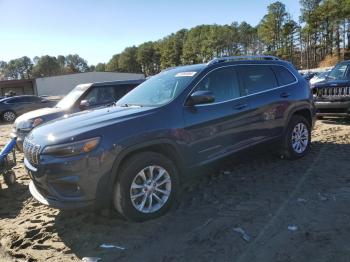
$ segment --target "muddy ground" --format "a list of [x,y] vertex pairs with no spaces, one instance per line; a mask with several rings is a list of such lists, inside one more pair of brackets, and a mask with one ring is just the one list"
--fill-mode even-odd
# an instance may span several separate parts
[[[186,183],[181,203],[177,209],[157,220],[136,224],[123,221],[106,212],[102,214],[75,212],[68,213],[49,208],[37,203],[28,192],[29,179],[21,162],[15,170],[19,183],[10,189],[5,186],[0,190],[0,261],[80,261],[84,257],[99,257],[103,261],[284,261],[350,261],[350,122],[339,119],[329,119],[318,122],[313,133],[312,151],[304,158],[296,161],[281,160],[269,150],[261,148],[222,161],[214,171],[207,172]],[[9,137],[10,125],[0,125],[0,148]],[[111,244],[119,246],[125,249],[102,249],[100,244]],[[241,233],[234,231],[238,227],[243,229],[248,236],[242,237]],[[19,154],[19,159],[23,162],[23,156]]]

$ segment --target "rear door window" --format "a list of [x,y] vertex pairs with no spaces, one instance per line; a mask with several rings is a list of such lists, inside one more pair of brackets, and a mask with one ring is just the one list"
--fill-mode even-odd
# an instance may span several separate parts
[[239,67],[239,73],[243,82],[244,90],[245,95],[255,94],[261,92],[277,87],[277,81],[275,75],[270,66],[266,65],[247,65]]
[[279,85],[280,86],[287,85],[296,82],[296,78],[295,77],[288,69],[283,66],[279,66],[276,65],[272,66],[271,66],[276,75]]
[[14,98],[7,101],[8,104],[22,103],[26,103],[31,102],[30,99],[30,97],[16,97],[18,98]]

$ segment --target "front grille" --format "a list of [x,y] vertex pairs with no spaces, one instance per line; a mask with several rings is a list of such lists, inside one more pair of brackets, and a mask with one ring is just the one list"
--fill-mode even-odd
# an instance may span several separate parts
[[316,96],[319,97],[325,97],[325,98],[329,97],[333,98],[350,97],[350,86],[348,87],[336,87],[324,88],[316,89],[315,92]]
[[30,163],[35,165],[39,164],[39,156],[40,146],[38,145],[33,144],[32,142],[27,139],[25,139],[23,145],[23,150],[25,157]]

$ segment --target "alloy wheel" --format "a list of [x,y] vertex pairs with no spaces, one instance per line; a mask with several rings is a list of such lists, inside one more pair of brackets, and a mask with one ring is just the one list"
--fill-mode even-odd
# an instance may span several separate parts
[[12,122],[14,121],[16,117],[15,113],[11,112],[12,111],[8,111],[3,114],[3,119],[8,122]]
[[303,153],[306,149],[308,145],[309,141],[309,132],[307,127],[303,122],[302,124],[301,122],[296,124],[292,132],[292,147],[295,152],[299,154]]
[[168,200],[171,192],[171,179],[169,173],[162,167],[154,165],[146,167],[137,173],[131,184],[130,191],[130,198],[133,205],[137,210],[143,213],[152,213],[157,211],[163,207]]

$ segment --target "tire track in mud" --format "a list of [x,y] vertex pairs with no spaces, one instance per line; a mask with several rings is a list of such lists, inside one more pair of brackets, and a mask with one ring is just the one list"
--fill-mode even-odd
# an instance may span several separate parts
[[[313,133],[313,147],[318,147],[319,149],[316,156],[314,156],[313,160],[307,170],[298,182],[286,200],[281,204],[279,208],[258,234],[244,251],[235,259],[232,261],[238,262],[253,261],[257,261],[258,257],[256,250],[263,247],[267,241],[271,238],[272,233],[276,228],[283,216],[286,216],[287,211],[293,201],[293,205],[301,190],[306,182],[311,179],[317,169],[324,160],[328,158],[328,155],[326,151],[328,148],[325,144],[350,144],[350,131],[338,126],[336,127],[320,128],[320,125]],[[342,151],[343,155],[350,156],[350,150]],[[298,198],[303,201],[307,201],[303,198]],[[288,256],[288,262],[291,257],[292,256]],[[321,195],[318,196],[326,198]],[[348,192],[350,196],[350,192]]]
[[[0,214],[2,205],[9,214],[0,215],[0,244],[4,250],[14,258],[35,261],[81,261],[81,257],[89,255],[98,256],[104,261],[233,261],[239,258],[245,262],[247,253],[263,245],[264,241],[278,233],[270,229],[281,220],[287,220],[283,215],[290,205],[299,195],[300,190],[313,174],[313,170],[319,165],[326,167],[336,161],[333,156],[324,151],[332,145],[350,145],[350,126],[335,124],[331,125],[318,122],[312,135],[313,141],[310,153],[302,159],[294,161],[280,160],[265,151],[247,154],[243,157],[233,158],[221,164],[219,168],[209,174],[203,175],[186,184],[182,201],[178,209],[159,219],[139,224],[129,223],[112,218],[96,216],[90,213],[77,213],[65,216],[57,210],[40,205],[29,196],[27,187],[29,180],[21,165],[15,170],[19,177],[19,188],[0,191]],[[104,242],[120,244],[128,248],[122,252],[103,251],[97,247]],[[231,230],[238,225],[247,230],[253,240],[248,244]],[[314,183],[325,188],[329,187],[329,182],[321,176],[315,179]],[[340,148],[341,156],[338,160],[346,159],[349,154],[348,150]],[[347,191],[345,187],[341,197],[347,197]],[[324,241],[322,233],[316,237]],[[0,136],[0,144],[5,141]],[[291,261],[281,259],[278,261]]]

